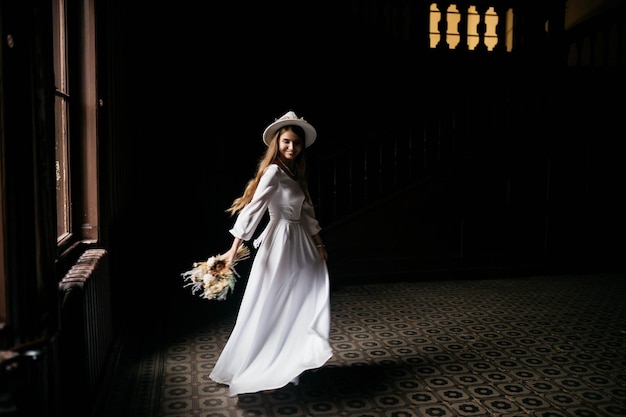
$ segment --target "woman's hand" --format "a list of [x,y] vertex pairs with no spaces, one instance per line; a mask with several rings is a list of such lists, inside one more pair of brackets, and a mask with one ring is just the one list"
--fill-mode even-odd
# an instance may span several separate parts
[[232,248],[223,254],[223,255],[228,263],[232,265],[234,262],[236,255],[237,250]]
[[225,251],[224,256],[228,262],[232,265],[235,261],[238,249],[242,242],[242,239],[238,238],[234,238],[233,242],[230,249],[226,252]]
[[326,261],[328,258],[328,253],[325,246],[323,244],[321,245],[317,245],[318,251],[322,260]]
[[312,236],[313,241],[315,244],[317,248],[321,258],[325,261],[328,259],[328,254],[325,246],[323,243],[319,234],[317,234]]

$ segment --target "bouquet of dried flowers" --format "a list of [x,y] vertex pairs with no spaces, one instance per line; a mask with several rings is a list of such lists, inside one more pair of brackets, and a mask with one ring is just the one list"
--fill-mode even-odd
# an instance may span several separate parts
[[241,245],[238,249],[234,260],[232,263],[226,260],[223,255],[210,256],[206,262],[193,262],[193,269],[186,271],[181,274],[186,283],[184,287],[191,287],[192,295],[201,290],[200,297],[211,300],[213,299],[223,300],[227,297],[229,290],[232,292],[237,279],[240,276],[234,267],[237,263],[250,257],[250,251],[247,246]]

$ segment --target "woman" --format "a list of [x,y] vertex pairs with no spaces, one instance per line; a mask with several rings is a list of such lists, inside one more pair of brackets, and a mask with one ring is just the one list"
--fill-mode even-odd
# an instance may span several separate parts
[[291,383],[297,384],[301,372],[323,366],[333,354],[328,340],[330,327],[329,278],[326,262],[328,255],[319,233],[321,229],[315,215],[305,180],[305,149],[315,141],[317,135],[314,127],[291,111],[271,123],[262,134],[268,149],[259,163],[256,176],[249,181],[242,196],[236,199],[228,210],[232,215],[239,214],[230,232],[234,237],[232,246],[225,256],[232,262],[240,245],[251,238],[265,213],[269,213],[269,222],[254,244],[258,249],[251,267],[247,284],[233,330],[210,376],[216,382],[229,385],[229,395],[275,390]]

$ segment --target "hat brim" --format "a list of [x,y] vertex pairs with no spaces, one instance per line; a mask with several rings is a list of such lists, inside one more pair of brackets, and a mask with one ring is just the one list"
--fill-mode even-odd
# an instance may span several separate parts
[[279,130],[284,126],[289,125],[295,125],[299,126],[304,130],[305,134],[304,143],[305,141],[305,147],[309,147],[316,139],[316,129],[309,123],[302,119],[285,119],[281,120],[278,120],[269,125],[265,130],[263,134],[263,141],[268,147],[274,138]]

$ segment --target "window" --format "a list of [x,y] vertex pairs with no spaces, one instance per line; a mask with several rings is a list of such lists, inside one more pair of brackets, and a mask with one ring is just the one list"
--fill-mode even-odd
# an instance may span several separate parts
[[70,108],[69,104],[70,100],[69,84],[68,77],[66,7],[65,0],[53,0],[53,41],[54,63],[55,97],[55,154],[57,225],[57,242],[61,242],[70,237],[72,232],[71,215],[70,170],[69,116]]
[[[94,241],[98,239],[97,126],[96,122],[97,114],[95,24],[94,0],[85,0],[77,2],[69,2],[65,0],[53,0],[53,40],[55,91],[55,147],[57,242],[61,249],[78,241]],[[67,21],[79,22],[69,30]]]

